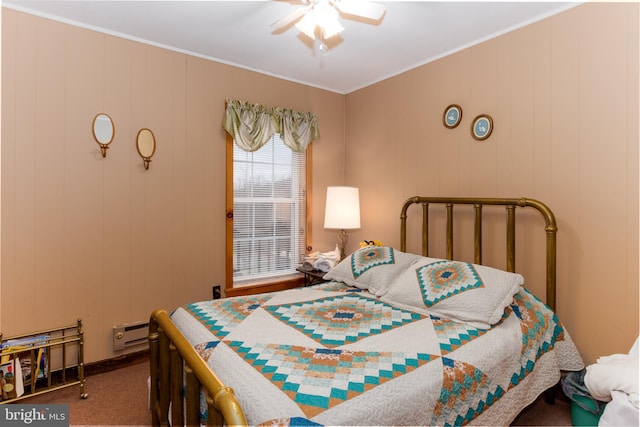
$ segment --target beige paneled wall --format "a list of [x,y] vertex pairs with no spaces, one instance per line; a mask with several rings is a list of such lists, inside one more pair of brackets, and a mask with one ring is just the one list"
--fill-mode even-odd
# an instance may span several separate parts
[[[323,187],[344,183],[344,96],[201,59],[52,21],[3,8],[2,19],[2,236],[0,330],[7,336],[71,323],[82,317],[86,334],[86,362],[113,357],[111,329],[113,325],[148,319],[152,309],[163,307],[169,310],[187,302],[210,298],[213,284],[224,285],[225,215],[225,134],[221,127],[225,99],[233,98],[317,113],[322,137],[313,144],[314,173],[313,180],[319,190],[313,193],[314,240],[322,248],[334,241],[335,233],[322,229]],[[94,116],[101,112],[109,113],[115,122],[115,137],[104,159],[90,132]],[[150,128],[155,135],[158,147],[147,172],[133,141],[141,128]]]
[[[555,212],[559,223],[558,248],[558,312],[588,363],[601,355],[621,352],[626,353],[638,334],[638,142],[638,91],[638,3],[596,3],[583,5],[346,96],[347,110],[347,183],[360,187],[363,216],[361,236],[391,242],[398,242],[398,215],[403,200],[414,195],[529,197],[547,202]],[[533,290],[541,290],[538,256],[521,242],[525,255],[516,260]],[[491,113],[496,127],[491,137],[482,143],[472,139],[469,129],[472,118],[481,113]],[[459,103],[464,111],[461,125],[450,131],[441,123],[443,109],[450,103]],[[539,247],[544,241],[544,236],[531,235],[519,225],[519,234]]]
[[[589,3],[345,96],[4,9],[2,16],[2,115],[0,331],[8,335],[84,320],[87,334],[87,362],[111,357],[111,325],[145,319],[155,307],[172,307],[211,296],[211,286],[224,282],[224,133],[220,126],[226,97],[318,113],[322,138],[313,144],[313,233],[315,246],[322,251],[334,242],[335,233],[322,227],[325,186],[345,184],[360,186],[363,229],[350,232],[349,249],[356,248],[358,240],[375,238],[392,245],[398,244],[400,207],[407,197],[419,195],[534,197],[548,203],[557,215],[559,226],[558,312],[588,362],[600,355],[626,351],[638,333],[638,4]],[[518,226],[521,253],[517,262],[534,291],[541,291],[540,254],[526,245],[541,246],[545,238],[527,231],[537,220],[528,216]],[[91,122],[98,112],[110,113],[116,123],[115,139],[104,160],[91,136]],[[149,170],[145,172],[133,142],[141,127],[151,128],[159,144]],[[495,121],[495,133],[485,142],[474,141],[468,132],[472,117],[489,112]],[[463,106],[463,123],[452,131],[441,126],[443,108],[453,102]],[[489,249],[488,260],[499,261],[500,255]],[[460,242],[462,258],[470,251]]]

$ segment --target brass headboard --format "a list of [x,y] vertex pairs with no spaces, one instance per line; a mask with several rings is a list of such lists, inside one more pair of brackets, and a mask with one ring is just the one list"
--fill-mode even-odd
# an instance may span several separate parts
[[429,204],[446,205],[446,259],[453,259],[453,205],[473,205],[475,210],[474,229],[474,264],[482,264],[482,213],[484,205],[505,206],[507,214],[506,247],[507,259],[507,271],[515,272],[515,207],[532,207],[538,210],[545,220],[546,242],[546,304],[555,312],[556,298],[556,239],[557,227],[554,213],[543,203],[534,199],[520,198],[474,198],[424,197],[416,196],[407,200],[403,206],[401,213],[401,251],[406,251],[407,210],[412,204],[422,204],[422,256],[429,256]]

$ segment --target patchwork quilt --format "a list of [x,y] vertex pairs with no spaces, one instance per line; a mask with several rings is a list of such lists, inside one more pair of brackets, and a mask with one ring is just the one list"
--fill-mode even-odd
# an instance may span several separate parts
[[349,286],[341,282],[329,282],[320,285],[274,293],[199,302],[180,307],[172,315],[172,320],[222,380],[235,391],[250,424],[311,425],[509,425],[519,412],[560,379],[560,370],[580,370],[584,365],[570,337],[553,312],[522,286],[509,302],[498,322],[486,328],[424,310],[412,309],[407,302],[395,305],[392,299],[383,299],[365,289]]

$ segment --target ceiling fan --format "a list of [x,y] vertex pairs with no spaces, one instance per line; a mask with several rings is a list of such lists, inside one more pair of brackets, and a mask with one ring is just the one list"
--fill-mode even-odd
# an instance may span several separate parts
[[295,22],[296,28],[315,41],[317,33],[321,39],[321,51],[325,40],[338,34],[344,30],[338,18],[342,14],[345,19],[350,16],[362,18],[369,20],[379,21],[385,14],[386,8],[383,4],[369,0],[296,0],[304,5],[271,24],[276,30],[284,28]]

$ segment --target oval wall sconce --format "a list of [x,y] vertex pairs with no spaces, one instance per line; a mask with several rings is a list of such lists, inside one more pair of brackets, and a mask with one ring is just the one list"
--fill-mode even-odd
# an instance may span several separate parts
[[151,158],[154,154],[156,147],[156,143],[154,135],[152,131],[146,128],[143,128],[138,132],[136,140],[136,144],[137,150],[139,154],[143,159],[145,170],[149,170],[149,163],[151,162]]
[[92,130],[94,138],[99,145],[103,157],[106,157],[107,150],[114,137],[115,131],[113,122],[110,116],[104,113],[100,113],[95,116],[93,123]]

